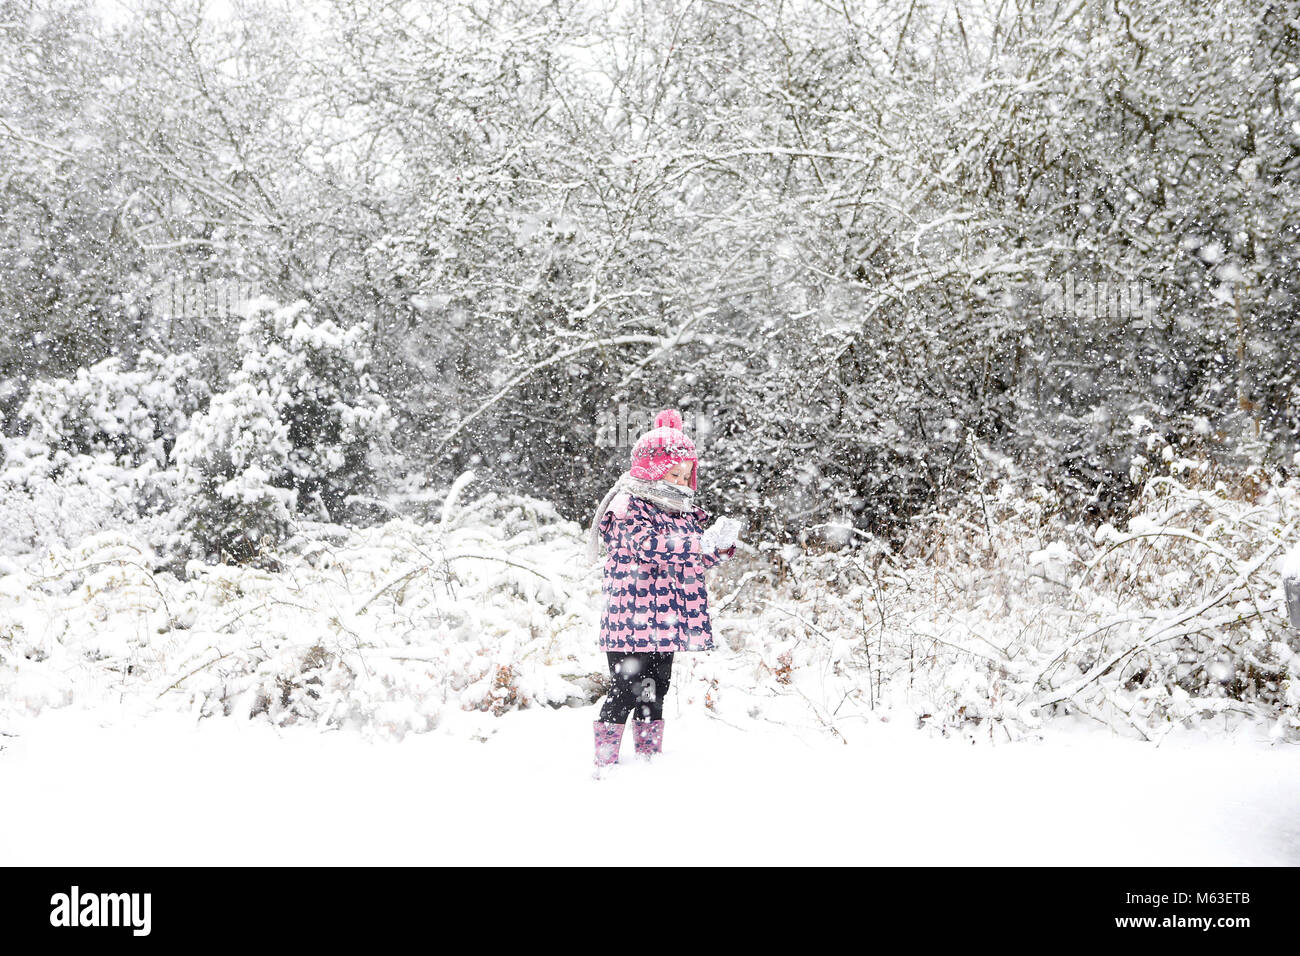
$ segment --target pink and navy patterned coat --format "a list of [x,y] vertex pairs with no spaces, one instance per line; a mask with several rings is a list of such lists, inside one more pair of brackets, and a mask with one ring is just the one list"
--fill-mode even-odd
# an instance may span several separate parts
[[714,650],[703,572],[735,554],[734,545],[709,555],[700,551],[700,535],[710,515],[702,507],[680,513],[669,512],[638,496],[620,493],[612,499],[598,526],[608,549],[604,567],[604,601],[599,644],[601,651],[672,651]]

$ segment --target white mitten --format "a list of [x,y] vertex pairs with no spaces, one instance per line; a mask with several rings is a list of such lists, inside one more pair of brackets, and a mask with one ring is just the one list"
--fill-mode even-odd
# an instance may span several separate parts
[[700,548],[703,554],[711,554],[715,552],[719,546],[719,529],[716,522],[701,533],[700,542]]
[[724,549],[735,544],[742,526],[742,521],[727,517],[719,517],[714,526],[718,528],[719,538],[717,544],[718,549]]

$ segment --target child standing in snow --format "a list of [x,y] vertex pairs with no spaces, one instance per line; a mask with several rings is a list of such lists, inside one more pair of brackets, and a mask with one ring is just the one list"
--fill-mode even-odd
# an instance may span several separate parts
[[653,428],[640,437],[632,449],[631,468],[618,479],[597,508],[591,529],[589,556],[595,561],[606,548],[599,647],[607,653],[612,686],[594,727],[597,768],[617,762],[625,720],[633,714],[635,752],[647,755],[661,752],[664,726],[663,703],[669,685],[674,652],[714,650],[703,571],[734,555],[738,522],[724,517],[705,529],[709,513],[694,504],[698,465],[694,443],[681,431],[682,419],[677,410],[667,409],[656,415]]

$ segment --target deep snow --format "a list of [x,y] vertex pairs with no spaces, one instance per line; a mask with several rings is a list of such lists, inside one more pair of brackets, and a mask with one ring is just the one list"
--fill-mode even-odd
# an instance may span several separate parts
[[756,721],[740,727],[699,710],[682,713],[671,694],[664,752],[654,765],[640,762],[625,736],[623,761],[599,781],[590,775],[592,708],[529,709],[502,716],[460,711],[433,733],[409,735],[400,742],[369,741],[359,735],[227,718],[195,720],[180,713],[114,714],[71,707],[47,710],[2,741],[0,859],[8,865],[591,864],[607,859],[614,833],[635,834],[640,823],[658,821],[645,864],[1300,865],[1300,747],[1266,741],[1266,731],[1244,728],[1227,738],[1180,730],[1157,746],[1113,736],[1103,728],[1057,720],[1037,739],[995,745],[938,738],[892,722],[861,723],[847,745],[816,731]]

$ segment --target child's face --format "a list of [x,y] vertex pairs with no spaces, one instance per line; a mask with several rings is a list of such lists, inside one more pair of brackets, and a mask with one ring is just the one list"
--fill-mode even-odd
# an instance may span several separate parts
[[694,462],[688,461],[682,461],[673,466],[664,476],[664,480],[680,486],[689,488],[690,479],[694,466]]

